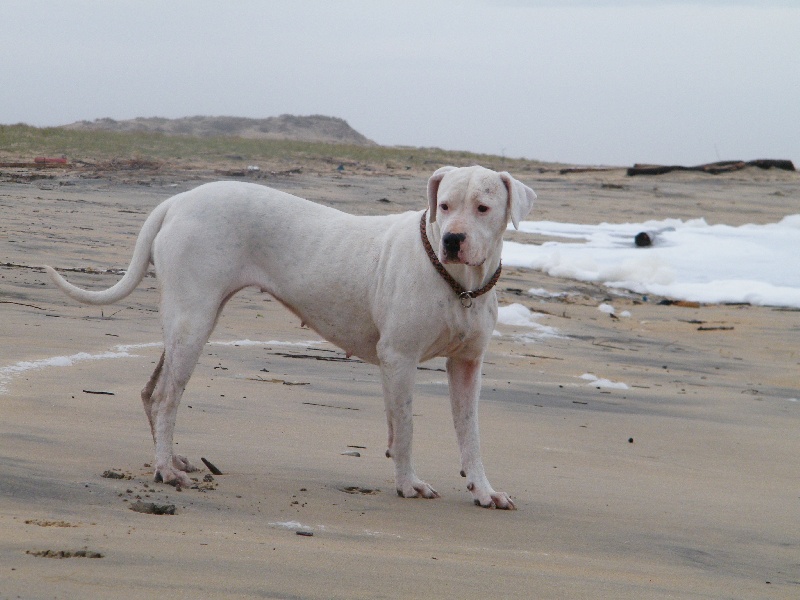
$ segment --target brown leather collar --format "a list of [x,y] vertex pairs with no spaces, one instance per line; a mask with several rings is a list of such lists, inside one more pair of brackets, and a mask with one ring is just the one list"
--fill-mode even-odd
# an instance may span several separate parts
[[441,276],[450,286],[458,296],[463,307],[468,308],[472,305],[472,299],[480,296],[491,290],[497,282],[501,274],[502,268],[502,263],[499,264],[497,269],[486,285],[479,289],[471,291],[464,288],[452,277],[439,260],[429,241],[426,230],[426,226],[427,210],[423,212],[420,224],[420,229],[423,246],[434,267]]

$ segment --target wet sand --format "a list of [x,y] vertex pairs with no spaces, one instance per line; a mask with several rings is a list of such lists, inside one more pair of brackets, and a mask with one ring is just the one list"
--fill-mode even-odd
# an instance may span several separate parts
[[[513,495],[518,511],[490,511],[474,507],[461,477],[442,360],[430,361],[418,373],[415,401],[415,461],[418,473],[443,495],[436,501],[401,499],[394,493],[392,464],[384,457],[386,426],[377,368],[352,359],[319,338],[268,296],[248,289],[229,303],[184,395],[176,433],[177,449],[197,464],[203,456],[225,473],[181,491],[151,481],[152,442],[138,396],[160,354],[157,281],[148,276],[133,294],[115,306],[80,306],[58,292],[38,266],[52,263],[76,284],[97,289],[112,286],[128,263],[134,239],[147,213],[162,199],[219,176],[207,169],[107,174],[92,180],[66,170],[52,179],[0,181],[0,504],[0,598],[365,598],[490,596],[504,598],[796,598],[800,593],[800,374],[800,311],[748,306],[682,306],[518,269],[506,269],[498,285],[500,305],[519,303],[542,314],[537,323],[556,329],[556,337],[535,328],[499,325],[484,366],[481,420],[484,460],[492,485]],[[721,176],[690,173],[628,179],[622,171],[563,174],[536,171],[513,173],[540,194],[530,219],[591,223],[703,217],[710,223],[769,223],[799,211],[800,175],[749,169]],[[422,209],[428,173],[305,172],[259,180],[280,189],[359,215]],[[130,509],[136,501],[175,506],[175,515],[144,514]],[[627,389],[593,386],[583,374],[626,384]],[[533,287],[574,295],[543,299],[526,294]],[[596,308],[605,302],[632,316],[615,318]]]

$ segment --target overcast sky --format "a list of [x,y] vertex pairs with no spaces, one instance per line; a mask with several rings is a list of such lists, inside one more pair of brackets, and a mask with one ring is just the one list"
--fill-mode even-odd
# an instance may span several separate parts
[[372,0],[270,1],[146,0],[66,1],[0,0],[0,123],[45,126],[106,117],[230,115],[251,117],[320,114],[345,118],[356,130],[383,145],[432,146],[570,163],[627,165],[637,162],[692,164],[729,159],[788,158],[800,163],[800,2],[794,0],[618,1],[494,0]]

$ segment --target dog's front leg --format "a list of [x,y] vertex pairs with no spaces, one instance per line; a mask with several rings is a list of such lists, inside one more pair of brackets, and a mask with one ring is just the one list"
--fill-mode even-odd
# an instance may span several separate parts
[[394,460],[397,492],[399,496],[409,498],[413,497],[438,498],[439,494],[429,485],[416,476],[411,460],[413,431],[412,412],[412,402],[413,388],[416,370],[416,361],[399,355],[389,349],[380,353],[380,365],[387,418],[388,432],[388,448],[385,455]]
[[461,455],[462,473],[468,480],[467,488],[472,494],[476,504],[487,508],[514,509],[514,505],[508,494],[494,491],[486,477],[481,458],[478,419],[478,407],[481,384],[481,369],[482,359],[472,360],[451,357],[447,361],[447,369],[453,418]]

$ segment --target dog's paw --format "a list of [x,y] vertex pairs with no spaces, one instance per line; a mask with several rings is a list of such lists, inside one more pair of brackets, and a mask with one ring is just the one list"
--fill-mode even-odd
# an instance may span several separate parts
[[397,490],[398,496],[405,498],[421,498],[432,499],[441,497],[430,485],[419,479],[415,479],[402,484],[398,481]]
[[154,477],[154,482],[160,482],[175,486],[190,487],[193,483],[186,472],[171,466],[166,466],[162,467],[156,467]]
[[507,510],[515,510],[516,508],[513,502],[508,494],[503,492],[495,492],[491,487],[481,490],[469,483],[468,490],[472,493],[475,505],[485,508],[493,508]]
[[186,473],[198,471],[200,469],[190,463],[187,458],[181,455],[173,455],[172,460],[173,466],[176,470],[186,472]]

